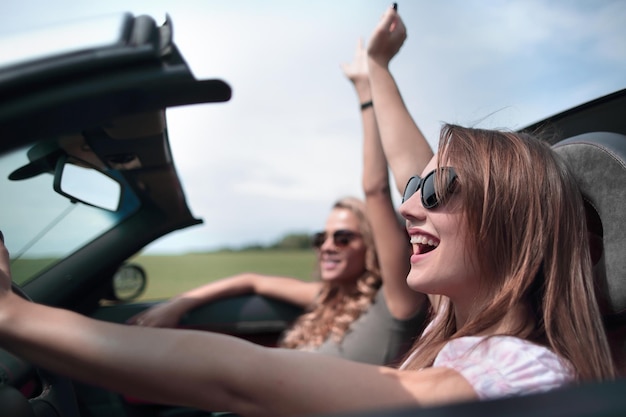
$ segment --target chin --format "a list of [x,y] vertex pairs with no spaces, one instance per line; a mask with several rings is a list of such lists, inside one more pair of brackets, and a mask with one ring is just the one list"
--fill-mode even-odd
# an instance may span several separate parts
[[427,282],[420,274],[413,274],[409,273],[406,280],[408,286],[411,290],[422,293],[427,294],[433,293],[434,289],[432,283]]
[[336,274],[332,273],[334,274],[322,274],[321,276],[321,280],[324,281],[332,281],[341,280],[342,278]]
[[347,283],[353,283],[358,279],[358,275],[347,274],[344,272],[335,272],[331,272],[333,273],[321,274],[321,280],[326,282]]

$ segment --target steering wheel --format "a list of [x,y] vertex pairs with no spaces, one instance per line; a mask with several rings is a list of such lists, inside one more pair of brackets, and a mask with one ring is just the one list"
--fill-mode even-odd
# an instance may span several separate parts
[[[81,417],[72,383],[69,379],[39,368],[0,348],[0,407],[3,417],[42,417],[46,416],[73,417]],[[20,391],[21,385],[15,380],[19,378],[18,374],[27,377],[27,381],[18,381],[22,383],[35,379],[40,383],[40,391],[37,396],[29,399]],[[12,290],[17,294],[28,301],[32,301],[24,291],[14,283],[12,283]],[[11,382],[18,386],[12,386]]]

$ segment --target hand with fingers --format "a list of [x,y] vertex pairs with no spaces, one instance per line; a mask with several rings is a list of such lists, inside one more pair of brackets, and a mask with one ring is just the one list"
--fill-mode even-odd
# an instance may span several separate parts
[[355,84],[364,82],[369,84],[367,65],[367,52],[363,44],[363,40],[359,38],[352,63],[343,63],[341,66],[346,77]]
[[378,24],[375,28],[370,39],[367,51],[369,57],[381,66],[387,66],[391,60],[399,51],[407,37],[407,33],[406,28],[402,20],[397,11],[397,7],[391,6],[386,10]]
[[191,308],[186,306],[184,298],[176,298],[176,297],[169,300],[149,308],[127,320],[127,323],[147,327],[163,327],[172,328],[177,326],[182,318]]

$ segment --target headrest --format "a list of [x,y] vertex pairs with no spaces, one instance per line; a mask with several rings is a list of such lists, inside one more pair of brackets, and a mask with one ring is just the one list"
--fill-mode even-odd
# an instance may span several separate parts
[[556,143],[553,147],[557,153],[565,158],[576,176],[588,209],[596,212],[601,223],[600,233],[602,237],[603,253],[594,267],[597,283],[603,291],[601,302],[606,313],[619,313],[626,309],[626,142],[626,136],[608,132],[593,132],[579,135]]

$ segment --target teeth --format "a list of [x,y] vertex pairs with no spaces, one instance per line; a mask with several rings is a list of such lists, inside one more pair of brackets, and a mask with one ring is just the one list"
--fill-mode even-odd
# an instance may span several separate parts
[[418,244],[427,245],[431,246],[436,247],[438,246],[438,242],[433,241],[433,240],[421,235],[412,235],[410,241],[413,244]]

